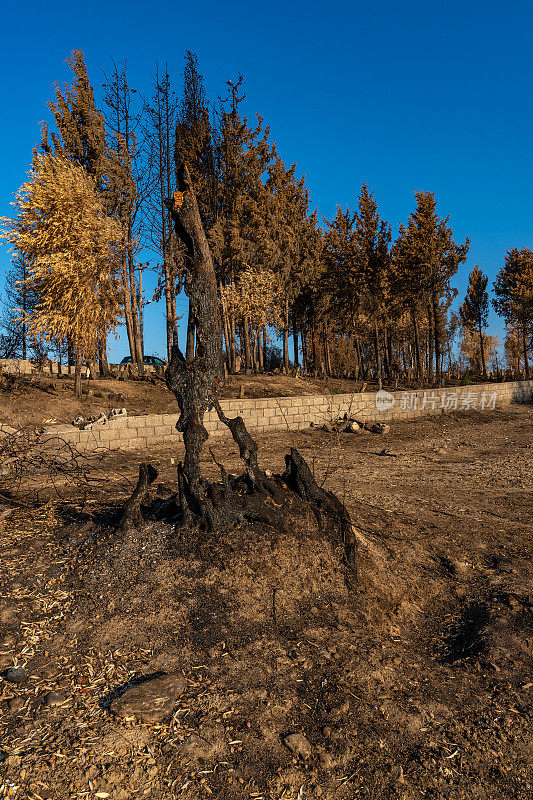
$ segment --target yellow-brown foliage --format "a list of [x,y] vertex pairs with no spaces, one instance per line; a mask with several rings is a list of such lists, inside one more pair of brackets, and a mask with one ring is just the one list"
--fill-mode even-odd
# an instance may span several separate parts
[[[460,351],[460,356],[465,361],[468,368],[474,371],[481,371],[482,365],[481,356],[480,339],[477,331],[472,331],[465,327],[461,328]],[[483,338],[484,348],[487,365],[496,360],[500,343],[499,338],[484,333]]]
[[16,251],[27,260],[30,272],[26,283],[38,298],[36,308],[27,321],[30,333],[38,340],[64,340],[68,335],[84,357],[91,357],[95,352],[98,333],[119,321],[121,294],[115,273],[118,263],[117,252],[122,236],[120,225],[105,213],[101,198],[90,175],[80,166],[60,156],[35,153],[29,179],[19,190],[12,205],[19,211],[15,219],[2,218],[4,229],[0,235],[11,243]]
[[254,270],[247,268],[242,271],[237,281],[227,284],[222,290],[227,310],[238,319],[249,318],[253,325],[258,327],[270,324],[279,325],[280,286],[276,277],[272,272],[265,270]]

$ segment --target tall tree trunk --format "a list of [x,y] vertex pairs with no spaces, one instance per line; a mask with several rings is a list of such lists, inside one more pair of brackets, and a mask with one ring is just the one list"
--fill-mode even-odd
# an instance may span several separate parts
[[[22,332],[22,355],[24,361],[27,357],[27,326],[25,321],[26,317],[27,307],[27,300],[26,285],[24,282],[22,285],[22,309],[23,313]],[[22,261],[23,267],[23,274],[22,276],[23,280],[27,280],[25,261]]]
[[137,304],[137,292],[135,272],[135,265],[132,252],[128,251],[127,257],[128,263],[129,294],[131,299],[132,317],[132,326],[135,354],[133,359],[137,365],[138,373],[141,377],[144,373],[144,366],[139,323],[139,314]]
[[144,306],[143,297],[142,274],[142,270],[139,266],[139,275],[137,289],[137,303],[139,319],[139,334],[141,351],[144,356]]
[[101,377],[107,378],[111,376],[107,356],[107,334],[104,328],[99,334],[98,341],[99,372]]
[[316,343],[316,327],[314,314],[313,313],[311,328],[311,354],[312,372],[316,377],[317,371]]
[[232,313],[229,318],[230,345],[230,358],[232,366],[232,372],[234,373],[238,370],[236,369],[237,363],[236,341],[235,322],[235,318]]
[[81,374],[82,362],[81,352],[79,347],[75,347],[75,363],[74,386],[74,394],[77,399],[81,399],[82,395],[82,378]]
[[294,363],[295,367],[299,367],[299,353],[298,334],[297,325],[294,313],[293,311],[293,332],[294,354]]
[[67,335],[67,358],[69,367],[75,366],[75,350],[74,346],[73,341],[70,335]]
[[259,327],[256,332],[257,353],[259,372],[262,373],[264,372],[264,367],[263,348],[261,340],[261,331]]
[[388,325],[385,329],[386,347],[387,347],[389,367],[392,375],[393,368],[397,370],[394,366],[395,361],[399,361],[399,358],[395,359],[393,344],[393,338],[391,329]]
[[188,249],[190,280],[185,286],[197,325],[195,360],[189,365],[175,343],[166,373],[167,384],[176,397],[181,412],[176,428],[183,433],[185,452],[183,474],[195,505],[201,509],[205,506],[204,485],[200,467],[200,454],[208,435],[203,423],[204,414],[212,403],[212,395],[224,377],[220,315],[215,312],[218,304],[216,280],[211,256],[187,170],[185,166],[178,177],[178,189],[169,203],[178,234],[186,244]]
[[449,367],[449,373],[451,376],[452,368],[452,356],[451,349],[450,338],[448,335],[447,340],[447,348]]
[[443,339],[444,331],[443,318],[442,313],[437,296],[434,293],[432,298],[433,306],[434,330],[435,349],[436,375],[439,386],[442,384],[442,352],[441,343]]
[[526,322],[524,321],[522,325],[522,341],[523,349],[524,365],[524,369],[525,379],[528,380],[529,378],[529,365],[528,358],[527,337]]
[[129,348],[132,361],[134,361],[136,352],[134,340],[131,301],[127,271],[127,263],[125,257],[123,257],[122,264],[122,277],[124,293],[124,303],[125,321]]
[[381,333],[381,337],[383,341],[383,364],[386,376],[389,381],[391,380],[391,366],[389,358],[389,353],[387,343],[387,330],[383,329]]
[[302,327],[301,335],[302,349],[302,365],[304,373],[307,373],[308,367],[308,331],[307,322],[304,320]]
[[358,380],[362,370],[362,356],[360,344],[358,337],[355,337],[354,342],[355,349],[357,358],[357,368],[355,378],[356,382]]
[[262,331],[262,344],[263,356],[263,360],[264,370],[267,366],[268,357],[267,348],[267,337],[266,326],[263,326]]
[[234,364],[232,364],[230,345],[230,330],[227,309],[221,283],[219,281],[218,286],[218,292],[220,300],[221,317],[225,343],[227,369],[229,373],[233,373],[234,369]]
[[329,330],[327,324],[325,324],[323,329],[324,333],[324,349],[325,365],[326,373],[330,378],[332,375],[331,354],[330,350],[329,337]]
[[289,303],[288,298],[285,298],[284,314],[283,323],[283,368],[286,374],[289,372],[289,353],[288,342],[289,320]]
[[433,380],[434,376],[434,323],[431,306],[428,302],[427,310],[428,320],[428,366],[427,364],[428,377],[430,384]]
[[165,306],[166,335],[167,343],[167,357],[170,362],[173,341],[172,312],[170,278],[167,266],[164,262],[163,266],[164,284]]
[[422,363],[419,332],[417,315],[413,306],[410,310],[413,329],[415,352],[417,379],[420,380],[422,376]]
[[487,374],[485,356],[484,339],[482,330],[481,321],[480,320],[479,327],[480,347],[482,367],[482,374],[484,379],[487,379]]
[[252,367],[252,362],[250,342],[250,322],[249,317],[244,317],[243,322],[243,340],[245,356],[245,369],[249,371]]
[[195,342],[195,321],[193,316],[191,312],[191,308],[189,307],[187,326],[186,351],[186,360],[189,364],[194,360]]
[[375,358],[377,371],[378,385],[378,389],[381,390],[382,388],[382,368],[380,351],[379,334],[377,323],[374,323],[374,342]]

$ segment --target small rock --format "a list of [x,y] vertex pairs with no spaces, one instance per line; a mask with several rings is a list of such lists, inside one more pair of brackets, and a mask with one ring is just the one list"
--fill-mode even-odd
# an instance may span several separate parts
[[350,706],[349,701],[345,700],[341,705],[331,708],[329,715],[332,720],[336,722],[340,720],[344,715],[348,713]]
[[99,771],[98,767],[95,766],[97,765],[90,765],[88,769],[86,770],[85,775],[87,781],[92,780],[98,776],[99,775]]
[[405,782],[404,778],[403,767],[400,765],[395,765],[392,769],[392,777],[397,783],[402,784]]
[[158,724],[169,718],[179,695],[186,689],[186,679],[181,675],[165,675],[160,677],[147,680],[128,689],[111,703],[110,709],[112,713],[120,717],[134,717],[141,722],[148,724]]
[[17,770],[20,766],[22,762],[22,757],[15,755],[11,755],[6,758],[4,762],[5,766],[8,770]]
[[4,624],[14,624],[19,622],[20,620],[19,616],[14,606],[9,605],[3,608],[0,612],[0,622]]
[[353,421],[348,424],[348,425],[346,429],[348,431],[354,432],[358,432],[361,430],[361,426],[358,422],[354,421]]
[[330,771],[334,766],[334,762],[332,756],[327,752],[325,751],[319,754],[319,762],[322,769],[326,771]]
[[181,758],[187,762],[207,761],[211,757],[213,749],[211,745],[203,739],[195,734],[191,734],[181,745],[179,749]]
[[66,697],[60,693],[52,691],[44,695],[43,700],[43,705],[47,707],[53,707],[58,706],[62,704],[66,701]]
[[59,672],[59,667],[53,664],[49,664],[40,669],[39,672],[40,676],[45,679],[52,679],[58,676]]
[[23,668],[10,668],[5,671],[2,676],[7,682],[17,684],[21,684],[26,680],[28,676],[28,672]]
[[288,736],[284,739],[285,745],[292,751],[295,756],[300,757],[305,760],[309,759],[312,754],[312,746],[302,733],[296,733]]
[[13,713],[18,713],[22,708],[25,704],[25,699],[22,697],[15,697],[10,699],[7,703],[9,710]]

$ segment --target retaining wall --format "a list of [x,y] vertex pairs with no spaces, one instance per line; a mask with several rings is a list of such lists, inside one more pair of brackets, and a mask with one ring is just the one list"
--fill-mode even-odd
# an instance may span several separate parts
[[[531,402],[533,398],[533,380],[494,384],[473,385],[453,388],[387,393],[389,392],[252,399],[240,399],[222,400],[220,405],[228,416],[242,416],[248,429],[256,433],[292,429],[301,429],[333,420],[346,414],[363,422],[404,420],[456,411],[490,410],[507,406],[513,402]],[[163,443],[181,441],[181,435],[175,429],[178,413],[123,417],[118,417],[101,426],[97,425],[91,430],[79,430],[70,425],[54,425],[45,429],[46,436],[58,435],[80,450],[109,449],[137,449]],[[218,419],[214,409],[206,414],[205,425],[211,436],[229,435],[229,431]]]
[[[0,373],[12,375],[43,375],[55,377],[68,376],[74,376],[75,369],[74,366],[62,365],[55,361],[48,361],[40,368],[36,367],[30,360],[16,359],[0,359]],[[108,365],[112,374],[119,375],[127,369],[127,365],[110,363]],[[144,367],[145,374],[152,374],[158,371],[153,365],[145,364]],[[81,372],[83,378],[88,378],[90,373],[90,368],[86,365],[82,365]],[[93,363],[93,372],[97,375],[99,374],[98,365]],[[129,365],[132,372],[136,372],[136,365]]]

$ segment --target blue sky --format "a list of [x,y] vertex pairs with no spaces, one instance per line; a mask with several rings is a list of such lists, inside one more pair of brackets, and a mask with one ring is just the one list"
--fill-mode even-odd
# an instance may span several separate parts
[[[450,214],[457,241],[471,237],[470,258],[454,282],[463,297],[470,269],[478,263],[493,281],[509,247],[532,246],[532,53],[533,5],[529,2],[478,0],[380,2],[291,2],[142,2],[135,0],[86,4],[60,1],[3,0],[0,68],[4,125],[0,126],[0,215],[10,215],[9,202],[25,178],[34,145],[39,141],[39,121],[49,118],[46,103],[53,98],[53,84],[72,80],[65,59],[74,48],[82,49],[97,96],[112,59],[129,61],[130,85],[148,94],[156,62],[166,63],[179,90],[185,49],[196,51],[210,99],[225,94],[225,81],[241,71],[245,76],[246,114],[262,113],[285,163],[297,162],[299,172],[306,174],[312,201],[321,215],[332,217],[337,204],[354,206],[363,180],[374,190],[381,214],[396,228],[413,211],[415,190],[435,191],[441,215]],[[163,304],[152,304],[145,314],[146,353],[164,353]],[[127,353],[127,342],[110,340],[111,361]],[[0,280],[10,261],[6,246],[0,249]],[[502,323],[492,314],[492,328],[501,333]],[[182,313],[187,307],[182,296],[177,300]]]

